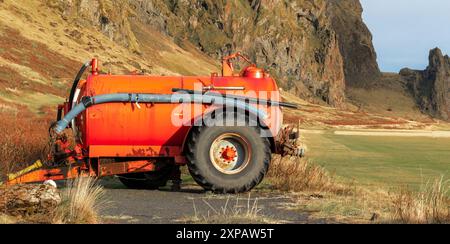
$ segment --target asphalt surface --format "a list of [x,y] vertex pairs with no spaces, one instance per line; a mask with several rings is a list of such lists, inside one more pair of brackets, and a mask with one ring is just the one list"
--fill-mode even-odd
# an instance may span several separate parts
[[229,214],[236,210],[244,212],[252,208],[256,201],[259,216],[273,220],[277,223],[320,223],[325,222],[320,220],[310,220],[308,214],[293,210],[289,210],[288,205],[294,203],[292,199],[287,195],[272,193],[268,191],[260,190],[255,190],[250,193],[235,195],[217,195],[204,191],[199,187],[193,183],[184,185],[180,192],[172,192],[169,188],[155,191],[147,190],[135,190],[127,189],[121,185],[121,183],[114,179],[110,179],[102,182],[106,192],[106,198],[108,202],[107,207],[102,210],[102,217],[105,223],[150,224],[160,224],[191,223],[194,216],[203,219],[222,211],[227,205],[226,212]]

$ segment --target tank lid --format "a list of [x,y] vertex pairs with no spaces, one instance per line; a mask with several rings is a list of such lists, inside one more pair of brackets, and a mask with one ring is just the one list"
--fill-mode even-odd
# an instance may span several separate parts
[[259,68],[252,66],[250,66],[245,69],[243,73],[243,77],[251,78],[255,78],[260,79],[267,77],[266,76],[264,69]]

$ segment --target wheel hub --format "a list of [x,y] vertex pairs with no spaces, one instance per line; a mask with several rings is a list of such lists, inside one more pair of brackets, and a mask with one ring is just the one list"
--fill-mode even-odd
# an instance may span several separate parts
[[221,157],[226,161],[224,162],[231,163],[233,161],[238,157],[236,148],[233,146],[228,146],[225,148],[223,148],[223,153],[222,151]]
[[211,161],[215,168],[223,173],[228,174],[235,174],[240,172],[247,166],[250,159],[250,146],[246,139],[239,135],[230,133],[228,133],[218,137],[212,144],[210,150],[210,157]]

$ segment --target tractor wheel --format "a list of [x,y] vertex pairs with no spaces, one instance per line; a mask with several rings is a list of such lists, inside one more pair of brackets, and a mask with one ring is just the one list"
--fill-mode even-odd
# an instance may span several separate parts
[[187,150],[188,168],[194,180],[200,185],[207,190],[219,193],[239,193],[249,191],[261,182],[267,172],[271,158],[270,144],[268,139],[260,136],[258,128],[246,126],[205,126],[194,128],[187,145]]
[[166,186],[172,172],[172,166],[168,166],[156,171],[152,172],[118,175],[119,180],[128,188],[133,189],[137,189],[156,190],[160,187]]

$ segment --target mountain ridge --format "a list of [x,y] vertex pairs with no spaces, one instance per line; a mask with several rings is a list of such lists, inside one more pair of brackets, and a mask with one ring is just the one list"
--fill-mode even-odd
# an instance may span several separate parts
[[[362,20],[362,8],[358,0],[325,1],[321,0],[308,1],[298,0],[289,2],[274,0],[269,1],[253,0],[220,1],[202,0],[189,1],[131,0],[110,1],[106,0],[78,0],[68,1],[48,0],[48,5],[59,10],[63,17],[80,24],[94,26],[111,39],[127,47],[133,52],[140,53],[140,41],[136,36],[132,25],[137,23],[157,31],[171,38],[180,46],[187,42],[209,56],[216,60],[238,50],[248,54],[256,63],[269,71],[279,82],[280,86],[312,101],[322,100],[333,106],[340,107],[345,104],[345,84],[362,84],[377,77],[380,73],[376,61],[376,55],[371,41],[372,37]],[[350,22],[356,28],[345,28]]]
[[[0,110],[14,112],[25,108],[39,114],[49,111],[45,108],[62,102],[66,96],[72,79],[82,63],[93,57],[99,58],[102,71],[120,74],[136,71],[152,75],[209,75],[220,70],[220,57],[235,51],[242,51],[272,75],[283,89],[311,103],[327,104],[337,108],[354,107],[348,93],[353,89],[372,89],[382,75],[378,67],[370,33],[361,17],[363,10],[359,0],[297,0],[288,2],[277,0],[250,0],[218,1],[204,0],[186,1],[164,0],[43,0],[29,0],[25,4],[10,0],[4,0],[0,5],[0,34],[3,38],[0,50],[0,102]],[[14,45],[26,43],[21,50]],[[364,99],[359,91],[358,101]]]

